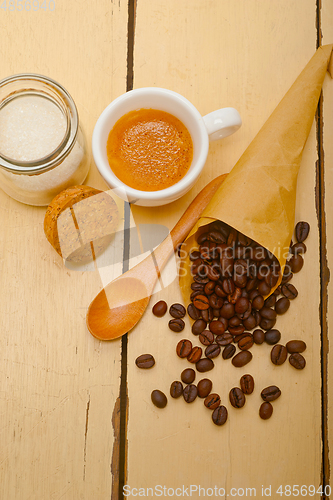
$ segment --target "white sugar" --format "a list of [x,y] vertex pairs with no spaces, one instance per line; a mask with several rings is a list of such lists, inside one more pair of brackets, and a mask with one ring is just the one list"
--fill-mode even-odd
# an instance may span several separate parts
[[6,156],[14,160],[29,161],[37,160],[49,154],[59,146],[66,132],[66,120],[60,109],[48,99],[43,97],[29,95],[31,96],[23,96],[12,100],[0,110],[0,152]]

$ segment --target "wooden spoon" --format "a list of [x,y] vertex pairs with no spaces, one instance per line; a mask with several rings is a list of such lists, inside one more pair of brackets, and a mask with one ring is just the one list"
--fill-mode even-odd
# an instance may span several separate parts
[[189,206],[168,236],[150,255],[134,267],[107,285],[95,298],[90,304],[87,314],[87,326],[92,335],[101,340],[111,340],[122,336],[134,327],[142,316],[148,304],[157,280],[163,268],[177,247],[186,237],[197,221],[219,187],[225,179],[228,174],[223,174],[210,182],[196,197]]

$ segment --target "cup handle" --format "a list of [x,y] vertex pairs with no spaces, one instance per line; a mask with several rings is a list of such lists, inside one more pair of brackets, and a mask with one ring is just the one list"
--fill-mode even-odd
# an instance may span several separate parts
[[230,108],[223,108],[212,112],[202,117],[204,121],[209,137],[209,141],[214,141],[228,136],[232,134],[238,130],[241,126],[242,122],[240,115],[236,109],[228,107]]

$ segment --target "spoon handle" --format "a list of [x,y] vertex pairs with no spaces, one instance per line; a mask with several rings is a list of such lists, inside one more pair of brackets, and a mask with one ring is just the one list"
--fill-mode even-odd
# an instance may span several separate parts
[[222,183],[226,179],[227,175],[226,173],[215,178],[202,189],[194,199],[179,220],[171,231],[169,236],[154,250],[155,264],[158,274],[160,273],[168,260],[179,244],[184,241],[184,240],[200,217],[202,213]]

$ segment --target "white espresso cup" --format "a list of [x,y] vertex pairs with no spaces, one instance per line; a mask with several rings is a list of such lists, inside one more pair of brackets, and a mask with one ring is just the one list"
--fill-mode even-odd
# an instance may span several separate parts
[[[94,159],[99,172],[108,186],[121,198],[133,204],[144,206],[159,206],[175,201],[191,189],[200,175],[207,158],[210,140],[217,140],[228,136],[240,128],[242,122],[238,111],[233,108],[223,108],[202,116],[196,108],[184,97],[173,91],[161,88],[148,87],[133,90],[126,93],[117,98],[108,105],[97,120],[92,137],[92,150]],[[168,112],[180,120],[187,128],[191,136],[193,144],[193,157],[190,167],[184,177],[172,186],[158,191],[147,191],[137,190],[126,185],[114,174],[109,165],[107,154],[107,142],[110,131],[118,120],[127,113],[142,108],[150,108]]]

